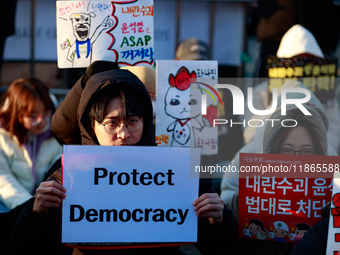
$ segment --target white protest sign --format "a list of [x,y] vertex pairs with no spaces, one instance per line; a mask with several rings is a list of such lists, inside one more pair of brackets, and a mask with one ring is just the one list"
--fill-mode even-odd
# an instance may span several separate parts
[[333,185],[333,190],[329,220],[329,225],[327,241],[327,250],[326,254],[339,255],[340,253],[340,177],[339,166],[338,164],[337,171],[338,172],[334,172]]
[[63,201],[62,220],[62,243],[79,243],[148,242],[197,242],[197,218],[192,203],[198,196],[198,178],[190,178],[190,171],[194,171],[195,165],[200,165],[200,151],[196,148],[175,148],[130,146],[126,147],[110,146],[64,146],[63,167],[63,185],[67,190],[66,197]]
[[[201,147],[203,155],[210,155],[218,153],[218,131],[217,127],[213,127],[214,119],[217,119],[217,104],[221,103],[220,97],[214,87],[217,83],[218,73],[217,75],[218,65],[217,61],[199,61],[157,60],[156,65],[156,73],[157,95],[156,107],[157,111],[156,118],[156,141],[159,146],[171,146],[176,147],[180,146]],[[203,110],[207,111],[204,114]]]
[[153,0],[118,0],[116,1],[57,1],[57,41],[58,63],[58,68],[87,67],[95,60],[103,60],[116,62],[120,65],[152,65],[154,61],[153,17]]

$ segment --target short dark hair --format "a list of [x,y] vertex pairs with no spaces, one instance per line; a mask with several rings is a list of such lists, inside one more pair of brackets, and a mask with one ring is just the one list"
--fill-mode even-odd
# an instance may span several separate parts
[[[94,122],[96,121],[100,123],[104,120],[106,113],[107,115],[108,106],[112,99],[119,97],[122,99],[124,109],[124,117],[127,118],[130,116],[138,116],[145,119],[147,110],[145,106],[138,93],[131,89],[131,86],[128,84],[123,83],[119,84],[114,84],[114,86],[109,85],[97,93],[93,95],[88,105],[88,115],[90,119],[90,123],[91,127],[88,127],[91,134],[95,139],[94,131],[93,133]],[[143,136],[145,131],[143,128]]]

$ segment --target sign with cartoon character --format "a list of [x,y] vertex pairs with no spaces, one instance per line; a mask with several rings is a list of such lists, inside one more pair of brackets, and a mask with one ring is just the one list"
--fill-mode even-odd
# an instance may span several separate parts
[[250,237],[254,236],[257,238],[262,240],[266,238],[268,234],[268,232],[265,228],[264,224],[259,220],[255,219],[250,219],[252,220],[245,219],[244,222],[244,227],[242,231],[244,235]]
[[218,150],[217,127],[214,127],[214,119],[217,119],[217,104],[222,104],[219,96],[213,85],[217,83],[217,61],[193,61],[161,60],[156,63],[157,98],[156,103],[156,142],[161,146],[171,146],[202,147],[202,155],[208,155],[217,154]]
[[119,0],[117,1],[57,1],[57,41],[58,63],[58,68],[86,67],[96,60],[103,60],[116,62],[120,65],[151,65],[154,63],[153,30],[153,0]]
[[288,236],[289,239],[296,242],[299,242],[307,231],[311,228],[310,225],[309,225],[305,223],[301,223],[295,224],[294,222],[292,223],[291,224],[289,229],[290,231],[288,232],[290,232]]
[[331,204],[331,208],[329,218],[329,224],[327,242],[327,250],[326,254],[339,255],[340,255],[340,172],[338,167],[338,171],[334,173],[333,186],[333,190]]
[[[323,208],[330,202],[333,185],[332,171],[339,168],[339,157],[333,156],[317,156],[270,154],[240,153],[239,182],[239,237],[280,242],[295,243],[299,242],[306,232],[316,223],[322,219],[321,214]],[[322,171],[321,165],[324,167]]]

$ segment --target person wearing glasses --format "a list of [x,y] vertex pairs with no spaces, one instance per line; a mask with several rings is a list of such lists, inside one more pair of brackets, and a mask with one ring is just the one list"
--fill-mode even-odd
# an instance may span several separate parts
[[[312,116],[304,116],[304,114],[300,120],[296,120],[299,126],[292,128],[285,128],[281,125],[281,121],[291,119],[287,116],[283,116],[279,115],[280,111],[281,96],[278,96],[278,104],[277,109],[278,115],[269,115],[255,116],[247,128],[252,134],[253,139],[249,142],[238,151],[234,157],[231,163],[237,170],[239,167],[239,157],[240,153],[273,153],[277,154],[281,152],[277,150],[277,145],[290,130],[298,129],[300,125],[306,128],[309,132],[314,140],[318,155],[325,155],[334,156],[338,154],[331,145],[329,139],[327,139],[327,130],[331,129],[327,115],[323,106],[315,94],[311,92],[311,98],[306,105],[307,107],[311,108],[320,117],[316,118],[312,113]],[[221,197],[225,203],[238,191],[239,185],[239,172],[225,172],[221,184]],[[286,88],[301,88],[308,89],[299,81],[287,81],[282,86]],[[301,93],[287,93],[287,99],[296,99],[301,98]],[[277,123],[276,124],[275,128],[266,130],[266,125],[270,124],[273,122]],[[270,130],[275,130],[275,132],[283,132],[278,136],[270,136]],[[266,151],[264,145],[270,146],[274,146],[276,150]],[[326,133],[318,132],[320,125],[325,126]],[[320,142],[326,143],[324,150],[320,150]],[[282,154],[295,153],[292,151],[282,150]],[[244,137],[251,134],[244,132]],[[299,109],[294,105],[289,107],[295,107],[297,112]],[[272,139],[267,145],[268,137]],[[317,121],[311,121],[314,117]],[[320,137],[320,134],[325,135],[325,136]],[[304,154],[309,152],[303,151]],[[272,119],[268,122],[267,119]],[[262,125],[260,121],[264,122]],[[279,119],[279,121],[273,119]],[[280,125],[277,126],[278,122]],[[304,123],[309,123],[305,125]]]
[[[73,91],[71,90],[52,118],[51,130],[63,141],[70,141],[69,136],[74,134],[72,128],[63,128],[63,120],[76,118],[79,124],[79,128],[82,145],[131,146],[156,146],[153,119],[153,113],[151,99],[143,83],[131,71],[120,69],[97,72],[87,80],[77,104],[74,103]],[[10,254],[32,251],[36,254],[59,254],[66,248],[61,243],[61,206],[66,190],[61,184],[61,171],[57,170],[47,181],[42,183],[37,190],[36,196],[30,200],[28,204],[23,210],[16,223],[8,240],[7,247]],[[237,232],[237,227],[230,210],[225,209],[223,201],[213,190],[210,179],[200,180],[199,196],[193,203],[198,216],[198,238],[197,247],[204,254],[222,254],[235,239]],[[72,254],[179,254],[179,246],[173,246],[160,248],[116,249],[109,250],[102,246],[95,250],[87,249],[75,249]],[[93,68],[98,63],[94,62],[89,68]],[[73,108],[78,110],[76,116]]]
[[[270,120],[278,120],[276,121],[268,121],[265,126],[262,144],[262,153],[267,154],[305,155],[308,156],[329,155],[329,148],[333,148],[327,143],[327,118],[322,113],[322,109],[318,103],[312,99],[312,102],[302,104],[312,115],[305,115],[295,104],[287,105],[287,111],[286,115],[281,115],[281,108],[279,108],[270,116]],[[262,240],[238,238],[231,248],[230,254],[235,254],[239,255],[246,254],[259,254],[263,255],[270,254],[277,254],[288,255],[294,249],[294,244],[283,242],[275,242]],[[239,200],[239,193],[238,191],[226,202],[226,206],[231,209],[236,219],[238,218],[239,204],[246,202]],[[285,119],[284,125],[289,127],[285,127],[280,124]]]
[[62,148],[53,136],[50,130],[50,121],[55,108],[49,94],[47,86],[39,80],[35,78],[30,78],[26,79],[17,79],[10,85],[6,93],[4,93],[0,106],[0,208],[0,212],[5,212],[13,209],[27,201],[35,194],[35,191],[42,181],[46,179],[45,175],[53,164],[60,158],[62,152]]
[[305,155],[309,156],[324,155],[325,151],[322,150],[321,141],[317,139],[318,135],[315,129],[311,128],[308,122],[302,119],[297,118],[291,121],[286,121],[285,125],[295,126],[294,128],[288,129],[282,129],[281,133],[276,137],[278,137],[269,153],[272,154],[298,155]]

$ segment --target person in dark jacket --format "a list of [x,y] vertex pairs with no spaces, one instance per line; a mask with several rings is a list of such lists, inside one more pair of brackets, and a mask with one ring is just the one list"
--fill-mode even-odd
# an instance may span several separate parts
[[[67,97],[58,109],[52,119],[51,128],[60,141],[69,144],[77,144],[80,140],[82,145],[111,145],[115,146],[126,145],[155,146],[155,136],[152,122],[153,118],[152,106],[150,97],[142,82],[134,75],[126,70],[116,69],[102,72],[98,72],[89,78],[82,88],[81,84],[83,77],[70,92],[71,96],[77,88],[84,91],[79,93],[80,97]],[[66,192],[65,188],[61,185],[61,171],[57,170],[47,181],[42,183],[37,190],[36,196],[30,200],[19,216],[6,245],[10,254],[20,254],[31,251],[37,254],[62,254],[66,249],[61,243],[61,204]],[[237,232],[236,224],[231,212],[225,208],[223,202],[212,188],[210,179],[201,179],[199,187],[199,197],[193,203],[198,216],[198,239],[196,246],[202,254],[223,254],[235,239]],[[166,254],[174,254],[179,253],[178,247],[136,249],[106,250],[74,249],[73,254]],[[95,62],[89,68],[100,64],[103,62]],[[81,135],[76,135],[78,128]],[[79,124],[75,124],[74,117]]]
[[330,210],[330,204],[329,204],[323,208],[321,215],[324,218],[318,222],[310,229],[306,233],[301,240],[294,248],[289,255],[305,255],[309,254],[318,255],[325,255],[326,253],[329,224]]

